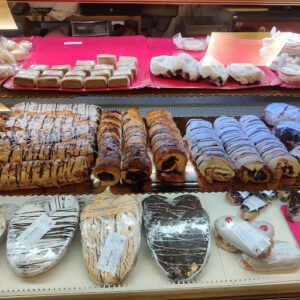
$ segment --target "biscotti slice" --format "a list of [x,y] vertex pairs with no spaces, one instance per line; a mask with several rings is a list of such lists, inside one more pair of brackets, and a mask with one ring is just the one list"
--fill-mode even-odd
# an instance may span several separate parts
[[69,65],[55,65],[51,67],[51,70],[58,70],[63,72],[64,74],[71,70],[71,66]]
[[80,77],[84,78],[86,77],[86,73],[84,71],[80,70],[72,70],[68,72],[63,76],[66,77]]
[[117,70],[122,70],[123,68],[127,68],[131,70],[132,73],[134,78],[136,77],[137,72],[137,68],[135,64],[130,62],[118,62],[117,65]]
[[131,83],[133,81],[133,77],[132,73],[130,69],[126,69],[124,70],[116,70],[113,72],[113,76],[128,76],[128,77]]
[[128,87],[130,84],[130,80],[128,76],[126,75],[122,75],[124,76],[113,76],[109,78],[108,83],[108,87]]
[[31,65],[28,69],[32,70],[36,70],[42,72],[49,69],[49,66],[47,65]]
[[46,70],[42,72],[41,77],[56,77],[63,78],[64,75],[63,71],[55,70]]
[[116,66],[116,56],[111,54],[98,54],[97,57],[97,63],[100,64],[106,64]]
[[76,66],[87,66],[94,67],[95,65],[95,61],[93,60],[77,60],[76,62]]
[[84,83],[83,77],[77,76],[78,77],[74,76],[73,77],[69,76],[71,77],[64,77],[61,82],[61,88],[77,89],[81,89],[83,87],[83,83]]
[[81,225],[81,238],[83,259],[88,273],[94,282],[102,286],[120,285],[128,276],[132,270],[136,262],[138,252],[140,247],[142,215],[142,209],[136,195],[115,195],[107,191],[94,196],[92,200],[83,210],[80,217]]
[[56,88],[60,87],[60,83],[61,79],[59,77],[49,76],[47,77],[43,77],[37,78],[36,83],[37,87],[44,88]]
[[94,71],[107,70],[109,70],[110,74],[111,77],[111,73],[112,74],[114,70],[114,66],[113,65],[105,64],[97,64],[96,66],[95,64]]
[[108,80],[111,75],[111,71],[109,70],[101,70],[97,71],[93,71],[91,74],[91,76],[99,76],[104,77]]
[[123,63],[121,62],[132,63],[137,66],[138,62],[136,57],[130,56],[120,56],[118,62]]
[[84,81],[85,88],[89,88],[93,89],[100,88],[106,88],[107,86],[107,79],[103,76],[90,76],[85,78],[85,83]]
[[93,70],[91,66],[87,65],[76,65],[75,67],[74,65],[73,71],[81,71],[85,72],[86,76],[90,76],[92,71]]
[[15,85],[17,85],[27,87],[35,87],[36,83],[36,79],[37,79],[39,75],[39,71],[33,71],[21,70],[21,71],[17,73],[14,77],[13,81]]

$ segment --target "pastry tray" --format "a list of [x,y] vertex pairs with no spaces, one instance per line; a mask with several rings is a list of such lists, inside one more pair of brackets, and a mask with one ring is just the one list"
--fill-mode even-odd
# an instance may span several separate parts
[[[285,177],[279,180],[272,179],[267,183],[243,183],[237,177],[228,182],[217,182],[209,183],[202,177],[189,157],[188,163],[185,172],[181,174],[175,173],[163,173],[157,172],[154,163],[153,166],[153,171],[151,176],[151,180],[147,181],[142,184],[131,185],[125,184],[118,184],[110,188],[111,192],[116,194],[139,193],[143,193],[176,192],[212,192],[235,191],[275,190],[285,190],[300,189],[300,175],[296,178],[291,178]],[[63,194],[81,194],[98,193],[103,192],[106,188],[99,183],[100,182],[91,178],[91,182],[69,185],[59,188],[46,188],[26,190],[2,191],[0,195],[40,195]],[[191,117],[173,117],[183,137],[185,134],[186,124]],[[204,119],[213,122],[217,117],[193,117]],[[151,150],[149,148],[149,155],[153,162]]]
[[[194,282],[187,284],[174,284],[164,275],[154,260],[147,245],[144,232],[142,232],[142,241],[136,264],[128,278],[122,285],[114,287],[100,287],[93,283],[89,277],[83,262],[80,238],[80,233],[78,232],[69,249],[59,263],[51,269],[43,274],[29,278],[19,278],[10,267],[6,257],[5,242],[0,245],[0,265],[1,269],[0,280],[0,298],[39,298],[49,296],[64,299],[110,299],[114,298],[121,299],[177,299],[219,297],[223,299],[227,296],[241,297],[245,294],[248,300],[251,296],[256,299],[263,299],[252,295],[287,293],[300,293],[300,268],[288,272],[266,273],[258,273],[245,270],[240,267],[238,260],[238,256],[217,247],[213,235],[211,246],[211,255],[207,265],[201,274]],[[239,215],[239,207],[230,206],[225,199],[225,193],[195,193],[200,198],[202,206],[208,211],[211,224],[218,217],[224,215]],[[275,239],[296,243],[280,211],[281,202],[276,199],[256,220],[270,221],[275,226]],[[11,202],[21,204],[31,197],[0,197],[0,204]],[[91,195],[80,196],[81,201],[89,201]],[[144,199],[147,195],[141,195],[140,199]],[[165,194],[165,196],[174,196]]]

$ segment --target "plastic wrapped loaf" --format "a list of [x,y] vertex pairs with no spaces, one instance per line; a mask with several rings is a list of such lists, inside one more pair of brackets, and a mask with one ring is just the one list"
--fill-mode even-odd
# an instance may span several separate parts
[[274,241],[274,246],[271,255],[265,259],[261,259],[250,256],[244,253],[240,254],[240,262],[243,268],[251,271],[262,272],[280,271],[285,270],[290,270],[294,269],[299,266],[300,262],[300,252],[298,248],[294,245],[290,243],[286,242],[278,241]]
[[133,268],[135,264],[140,246],[142,214],[142,209],[141,204],[134,195],[115,195],[107,191],[104,193],[94,196],[92,200],[83,210],[81,214],[81,232],[83,259],[88,273],[93,281],[101,286],[108,285],[119,285],[126,279]]
[[293,222],[297,222],[300,221],[300,192],[298,191],[291,191],[290,198],[290,200],[288,204],[288,208],[287,212],[288,216],[288,219]]
[[272,103],[268,105],[267,105],[265,109],[264,108],[263,118],[265,122],[269,125],[274,126],[284,121],[291,121],[300,122],[300,109],[297,107],[289,104],[283,103]]
[[228,181],[235,176],[234,167],[230,159],[225,151],[221,140],[210,122],[200,119],[190,119],[187,124],[185,140],[187,141],[188,147],[192,157],[201,175],[210,183],[214,181]]
[[78,202],[72,195],[67,196],[49,196],[45,199],[41,201],[31,201],[20,208],[15,214],[9,225],[7,241],[7,257],[10,264],[14,271],[20,276],[34,276],[46,271],[55,265],[63,256],[69,247],[77,229],[79,218],[79,207]]
[[146,232],[148,244],[156,261],[165,274],[172,280],[176,282],[186,282],[194,280],[202,271],[209,259],[211,242],[209,218],[207,213],[202,207],[199,198],[192,195],[186,194],[177,197],[173,199],[169,199],[163,196],[157,195],[152,195],[146,198],[143,203],[144,209],[144,224]]
[[185,38],[183,38],[180,32],[173,36],[173,41],[175,45],[178,49],[181,49],[191,51],[202,51],[206,49],[208,45],[208,42],[209,38],[205,39]]
[[14,68],[12,66],[5,64],[4,65],[0,65],[0,80],[3,79],[5,79],[9,77],[14,75]]
[[175,62],[176,58],[177,57],[173,56],[162,55],[162,56],[153,57],[151,60],[150,65],[150,69],[152,74],[158,76],[165,77],[170,79],[175,78],[176,74],[175,73]]
[[270,256],[272,251],[273,246],[273,242],[271,238],[267,236],[260,230],[254,227],[249,223],[237,217],[231,216],[221,216],[215,220],[214,224],[216,232],[224,241],[230,244],[241,251],[250,255],[251,256],[263,258]]

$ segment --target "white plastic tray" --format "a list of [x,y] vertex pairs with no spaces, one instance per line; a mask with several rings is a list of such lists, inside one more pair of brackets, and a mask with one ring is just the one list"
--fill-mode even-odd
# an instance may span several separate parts
[[[292,272],[261,274],[244,270],[240,267],[236,255],[227,252],[217,247],[213,237],[211,257],[206,267],[194,283],[186,284],[174,284],[164,275],[152,257],[143,234],[141,247],[136,265],[129,277],[122,286],[114,287],[99,287],[91,281],[85,269],[81,251],[80,233],[78,232],[69,250],[60,262],[48,272],[33,278],[19,278],[10,267],[6,258],[6,248],[5,243],[0,246],[0,298],[57,296],[64,299],[68,296],[83,299],[84,295],[90,299],[97,296],[101,299],[121,298],[128,299],[150,299],[157,295],[156,299],[185,298],[191,297],[204,298],[212,296],[263,294],[300,292],[300,268]],[[202,205],[207,211],[210,217],[211,223],[219,216],[227,214],[232,215],[239,215],[239,207],[234,207],[228,204],[225,199],[225,193],[193,193],[200,197]],[[271,222],[275,228],[275,239],[296,243],[279,209],[281,203],[278,199],[261,215],[256,219]],[[7,202],[23,203],[30,197],[0,197],[0,204]],[[90,196],[79,196],[83,198],[90,199]],[[145,198],[146,194],[140,197]]]

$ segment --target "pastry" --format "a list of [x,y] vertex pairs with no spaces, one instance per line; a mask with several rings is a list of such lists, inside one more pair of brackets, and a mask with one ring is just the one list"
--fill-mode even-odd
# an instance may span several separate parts
[[67,77],[80,77],[84,78],[86,77],[86,73],[84,71],[80,70],[70,70],[72,71],[67,71],[69,72],[65,73],[64,77],[66,78]]
[[48,160],[44,161],[36,160],[38,161],[27,161],[7,163],[2,165],[0,171],[0,190],[7,190],[28,189],[44,187],[52,187],[54,186],[59,187],[67,184],[80,183],[85,182],[89,180],[89,164],[86,158],[80,155],[79,157],[71,158],[67,160],[58,160],[52,161]]
[[27,87],[35,87],[36,85],[36,81],[39,75],[39,73],[38,71],[34,72],[25,70],[21,70],[14,76],[13,81],[15,85],[17,85]]
[[297,160],[291,155],[289,153],[285,147],[270,131],[267,127],[257,116],[251,115],[247,115],[240,118],[240,124],[242,129],[252,142],[255,146],[257,151],[264,161],[265,163],[272,172],[275,179],[280,179],[282,176],[297,177],[299,173],[299,164]]
[[98,71],[93,71],[91,74],[91,76],[96,77],[94,76],[99,76],[107,78],[105,79],[108,80],[111,75],[111,71],[109,70],[100,70]]
[[27,59],[28,55],[28,52],[24,49],[26,48],[20,47],[16,49],[11,51],[10,53],[14,58],[17,62],[22,61],[26,59]]
[[87,65],[76,65],[75,67],[74,65],[73,71],[81,71],[85,72],[86,76],[90,76],[92,71],[93,70],[91,66]]
[[300,221],[300,195],[299,191],[292,191],[290,195],[290,200],[288,206],[288,219],[293,222],[297,222]]
[[183,141],[181,134],[174,121],[171,113],[166,110],[153,110],[148,112],[146,116],[146,120],[147,126],[149,133],[154,160],[157,170],[161,172],[167,172],[176,171],[180,173],[184,172],[186,167],[187,161],[187,157]]
[[77,60],[76,62],[76,66],[87,66],[94,67],[95,65],[95,61],[93,60]]
[[150,64],[150,69],[152,74],[158,76],[172,79],[176,77],[175,68],[175,64],[176,56],[171,56],[164,55],[160,56],[152,57]]
[[294,269],[298,267],[300,263],[300,253],[299,248],[292,244],[293,243],[278,241],[274,241],[274,246],[272,252],[270,256],[264,259],[256,258],[244,253],[241,253],[240,258],[240,262],[243,268],[247,270],[259,272],[270,272],[288,270]]
[[210,183],[214,181],[228,181],[235,176],[233,164],[223,148],[222,142],[213,128],[210,122],[199,119],[190,119],[187,124],[185,139],[192,157],[201,175]]
[[12,54],[8,51],[4,49],[3,49],[1,50],[0,51],[0,61],[3,61],[3,63],[8,64],[16,64],[16,60]]
[[128,76],[126,75],[121,75],[119,76],[113,76],[108,79],[108,87],[112,88],[113,87],[128,87],[130,84],[130,80]]
[[97,160],[95,166],[93,170],[93,175],[101,181],[102,185],[107,186],[111,186],[116,184],[120,181],[121,169],[121,135],[122,131],[121,122],[121,114],[117,111],[110,111],[102,114],[101,122],[99,128],[97,136],[98,150],[98,155]]
[[30,41],[26,40],[21,40],[18,44],[23,47],[28,51],[30,51],[32,48],[32,43]]
[[177,197],[171,200],[159,195],[152,195],[143,200],[144,214],[144,225],[148,244],[156,261],[165,274],[172,280],[176,282],[188,282],[193,280],[202,272],[208,261],[211,250],[211,241],[209,217],[207,213],[202,207],[199,198],[193,195],[186,194]]
[[136,57],[132,56],[119,56],[118,63],[131,63],[137,66],[138,62]]
[[254,194],[246,198],[241,205],[240,218],[249,221],[251,221],[263,212],[268,205],[268,202],[263,200],[262,198],[257,195]]
[[291,121],[300,122],[300,110],[298,107],[291,105],[283,103],[272,103],[267,106],[264,110],[263,118],[265,122],[269,125],[274,126],[284,121]]
[[269,204],[273,202],[273,201],[278,199],[278,191],[272,190],[266,190],[262,191],[256,191],[252,193],[268,203]]
[[300,85],[300,65],[289,63],[288,63],[283,66],[279,66],[277,69],[277,73],[280,79],[284,82],[288,84],[295,85]]
[[102,76],[89,76],[85,78],[84,84],[85,88],[89,89],[93,89],[106,88],[107,86],[107,81],[106,77]]
[[224,148],[234,165],[235,170],[237,175],[243,183],[252,182],[268,182],[271,177],[271,173],[257,152],[254,145],[248,137],[242,130],[239,123],[235,118],[223,116],[216,119],[214,123],[214,127],[216,131],[223,143]]
[[236,206],[241,205],[244,201],[246,199],[252,195],[253,194],[247,191],[243,191],[245,192],[238,191],[240,192],[227,192],[226,195],[226,200],[231,204],[234,206]]
[[51,70],[56,70],[64,72],[62,73],[64,74],[70,71],[71,70],[71,66],[67,64],[68,65],[53,65],[51,68]]
[[273,244],[272,239],[265,234],[260,230],[251,225],[252,224],[237,217],[231,216],[221,216],[215,220],[214,224],[216,232],[223,240],[236,248],[241,251],[255,257],[265,258],[271,255]]
[[32,70],[40,71],[42,73],[44,71],[49,69],[49,66],[47,65],[29,65],[31,66],[27,69]]
[[7,240],[7,257],[10,264],[14,271],[20,276],[35,276],[48,270],[56,264],[63,256],[69,247],[77,229],[79,218],[79,207],[78,202],[72,195],[67,196],[48,196],[48,204],[45,208],[38,203],[26,204],[17,211],[12,220],[9,226]]
[[83,210],[80,217],[81,225],[81,235],[83,259],[88,273],[94,282],[102,286],[116,286],[124,282],[134,267],[137,257],[138,251],[140,247],[142,215],[142,209],[140,204],[137,200],[137,196],[131,195],[114,195],[107,191],[98,195],[94,196],[92,200]]
[[61,79],[58,77],[50,76],[48,77],[41,77],[36,79],[36,86],[40,88],[59,88],[60,86]]
[[61,88],[66,89],[79,89],[83,88],[83,86],[84,82],[83,77],[77,76],[71,76],[67,77],[65,76],[61,81]]
[[115,68],[116,64],[116,56],[111,54],[98,54],[97,57],[97,64],[104,64],[113,65]]
[[283,121],[279,123],[273,128],[273,132],[276,137],[286,146],[289,151],[293,149],[296,144],[300,142],[300,123],[293,121]]
[[63,71],[57,70],[46,70],[42,72],[40,76],[43,77],[53,77],[51,76],[56,77],[63,78],[64,74]]
[[232,63],[231,65],[227,66],[227,69],[230,76],[235,80],[241,84],[245,85],[250,84],[257,84],[261,82],[265,75],[263,71],[254,65],[253,64],[245,63]]
[[128,77],[131,83],[133,81],[133,77],[132,73],[130,69],[128,69],[122,70],[118,69],[113,72],[113,77],[120,76],[128,76]]
[[176,76],[185,80],[190,81],[196,81],[200,79],[200,75],[198,69],[198,61],[188,54],[184,53],[181,53],[175,57],[175,72]]
[[135,64],[130,62],[125,62],[125,61],[123,62],[119,62],[115,65],[117,66],[117,70],[130,69],[134,78],[136,77],[137,73],[137,68]]
[[4,65],[0,65],[0,79],[5,79],[9,77],[14,75],[14,68],[12,66],[5,64]]
[[121,177],[124,182],[131,184],[136,184],[145,181],[149,179],[152,173],[152,163],[148,155],[147,150],[147,133],[144,122],[141,116],[138,108],[128,108],[122,112],[123,143],[124,145],[124,156],[122,164],[121,173]]
[[4,213],[0,212],[0,243],[4,241],[7,233],[7,224],[6,219]]
[[105,64],[97,64],[96,66],[95,64],[94,71],[99,71],[106,70],[110,71],[110,76],[111,76],[114,70],[114,66],[113,65]]

